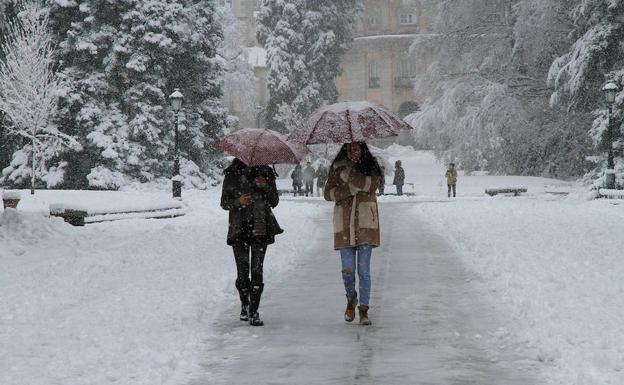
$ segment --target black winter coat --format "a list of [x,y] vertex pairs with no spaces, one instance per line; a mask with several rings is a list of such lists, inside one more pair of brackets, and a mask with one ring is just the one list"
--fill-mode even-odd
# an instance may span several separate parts
[[[236,158],[233,163],[226,169],[221,198],[221,207],[229,212],[229,226],[227,238],[227,245],[235,245],[254,242],[268,244],[274,243],[274,236],[283,232],[271,210],[279,204],[279,197],[275,181],[275,172],[268,166],[249,167]],[[266,224],[266,236],[254,236],[253,232],[255,215],[262,215]],[[252,195],[255,202],[247,206],[241,206],[239,199],[241,195]],[[264,176],[268,184],[263,188],[259,188],[255,183],[255,177]]]

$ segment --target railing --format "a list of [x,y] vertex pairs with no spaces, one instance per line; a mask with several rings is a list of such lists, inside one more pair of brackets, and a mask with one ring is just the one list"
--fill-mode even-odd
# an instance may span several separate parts
[[397,88],[402,88],[411,89],[413,86],[413,82],[411,77],[395,77],[394,80],[394,87]]

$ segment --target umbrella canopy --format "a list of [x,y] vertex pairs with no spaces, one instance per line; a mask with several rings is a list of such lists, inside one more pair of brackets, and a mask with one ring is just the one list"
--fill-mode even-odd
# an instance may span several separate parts
[[308,151],[304,145],[289,142],[280,134],[274,131],[266,129],[249,128],[245,128],[232,133],[227,136],[215,144],[216,148],[222,150],[231,155],[236,157],[249,166],[255,166],[277,164],[284,163],[297,164],[307,155]]
[[412,127],[395,114],[383,106],[371,102],[363,101],[361,102],[342,102],[323,107],[312,114],[309,118],[302,122],[294,132],[290,135],[289,140],[307,144],[334,143],[348,143],[398,136],[401,130],[413,129]]

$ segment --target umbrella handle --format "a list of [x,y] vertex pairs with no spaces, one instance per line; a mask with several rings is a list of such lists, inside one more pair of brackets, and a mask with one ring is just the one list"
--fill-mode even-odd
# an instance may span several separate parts
[[280,177],[279,176],[277,172],[275,167],[275,163],[273,163],[272,166],[273,171],[274,171],[276,177]]

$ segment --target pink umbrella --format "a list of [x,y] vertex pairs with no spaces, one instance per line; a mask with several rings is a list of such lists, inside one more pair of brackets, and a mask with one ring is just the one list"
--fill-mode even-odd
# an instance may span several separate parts
[[222,150],[239,159],[249,166],[255,166],[285,163],[293,164],[297,164],[307,155],[308,151],[304,145],[295,143],[288,142],[282,135],[274,131],[266,129],[250,128],[245,128],[232,133],[227,136],[215,144],[215,148]]
[[333,143],[347,143],[398,136],[401,130],[408,130],[413,128],[395,114],[383,106],[372,102],[363,101],[361,102],[341,102],[320,108],[298,126],[296,130],[288,137],[290,141],[308,144]]

